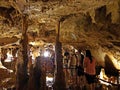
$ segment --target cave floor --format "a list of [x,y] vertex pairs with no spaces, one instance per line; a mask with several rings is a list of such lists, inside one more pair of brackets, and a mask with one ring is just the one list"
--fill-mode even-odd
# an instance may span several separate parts
[[[78,77],[76,73],[76,69],[63,69],[65,75],[65,79],[67,90],[89,90],[89,87],[85,79],[85,76]],[[0,90],[16,90],[14,89],[9,89],[7,88],[13,86],[14,88],[15,80],[15,73],[11,73],[7,71],[9,70],[3,69],[1,67],[0,72],[0,80],[6,80],[1,82],[3,83],[0,84]],[[98,80],[95,84],[95,90],[120,90],[120,87],[119,87],[115,85],[110,84],[108,83],[109,84],[104,84],[102,83]],[[49,72],[49,74],[47,71],[46,78],[46,86],[47,86],[46,90],[54,90],[52,86],[54,83],[54,73],[52,72],[53,73]],[[50,67],[48,70],[51,71]],[[72,71],[73,73],[70,72]]]

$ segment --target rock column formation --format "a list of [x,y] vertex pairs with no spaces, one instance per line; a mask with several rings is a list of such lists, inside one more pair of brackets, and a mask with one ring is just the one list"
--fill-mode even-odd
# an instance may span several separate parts
[[63,60],[62,55],[62,48],[61,50],[62,47],[61,42],[59,40],[60,24],[60,22],[58,22],[57,29],[56,41],[55,50],[55,54],[56,66],[56,70],[57,68],[56,72],[57,70],[55,78],[54,90],[66,90],[65,85],[65,78],[63,70],[62,58]]
[[27,21],[27,16],[26,15],[22,17],[23,21],[22,28],[22,33],[23,37],[20,43],[21,45],[21,47],[19,51],[18,60],[17,70],[16,83],[16,90],[26,90],[27,86],[28,78],[27,70],[28,56],[27,52],[28,42],[28,38],[26,32],[27,34],[27,26],[28,28]]

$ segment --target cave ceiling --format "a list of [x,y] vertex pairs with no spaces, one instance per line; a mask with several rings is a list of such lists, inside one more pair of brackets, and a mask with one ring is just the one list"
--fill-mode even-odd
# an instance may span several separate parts
[[13,44],[18,43],[18,42],[22,37],[22,27],[23,23],[22,18],[25,14],[27,16],[28,26],[27,32],[29,40],[29,42],[35,41],[40,43],[41,42],[53,43],[55,42],[56,34],[56,28],[58,24],[59,20],[60,22],[60,41],[64,44],[69,44],[73,45],[78,48],[79,47],[85,47],[100,48],[98,47],[104,48],[104,50],[108,51],[108,50],[113,53],[118,53],[120,50],[120,30],[119,32],[120,27],[119,22],[120,24],[120,17],[119,19],[120,13],[120,1],[118,0],[0,0],[0,46],[3,46],[9,44]]

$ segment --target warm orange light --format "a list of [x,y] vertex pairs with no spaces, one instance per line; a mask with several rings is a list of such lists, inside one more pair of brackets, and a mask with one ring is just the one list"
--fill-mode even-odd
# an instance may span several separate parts
[[109,54],[109,56],[111,60],[113,63],[113,64],[116,68],[116,69],[120,70],[120,61],[117,60],[117,58],[116,60],[112,54]]
[[12,54],[9,52],[7,52],[7,60],[6,58],[4,62],[11,62],[13,58]]
[[98,78],[103,79],[99,81],[103,84],[108,85],[109,85],[109,83],[102,81],[102,80],[109,81],[108,80],[108,78],[105,73],[104,69],[101,69],[100,76],[100,77]]

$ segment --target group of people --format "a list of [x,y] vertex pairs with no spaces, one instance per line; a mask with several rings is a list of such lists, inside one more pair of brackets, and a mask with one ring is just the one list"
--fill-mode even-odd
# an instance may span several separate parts
[[[83,52],[80,50],[79,49],[76,53],[75,50],[70,51],[72,52],[65,51],[64,54],[64,58],[63,62],[64,60],[63,64],[64,68],[68,69],[70,72],[70,76],[75,77],[75,73],[77,77],[77,83],[82,89],[84,85],[87,84],[89,85],[87,85],[89,88],[89,90],[95,90],[95,83],[96,71],[95,66],[96,68],[96,60],[92,55],[90,50],[86,50]],[[87,81],[87,83],[84,82]]]

